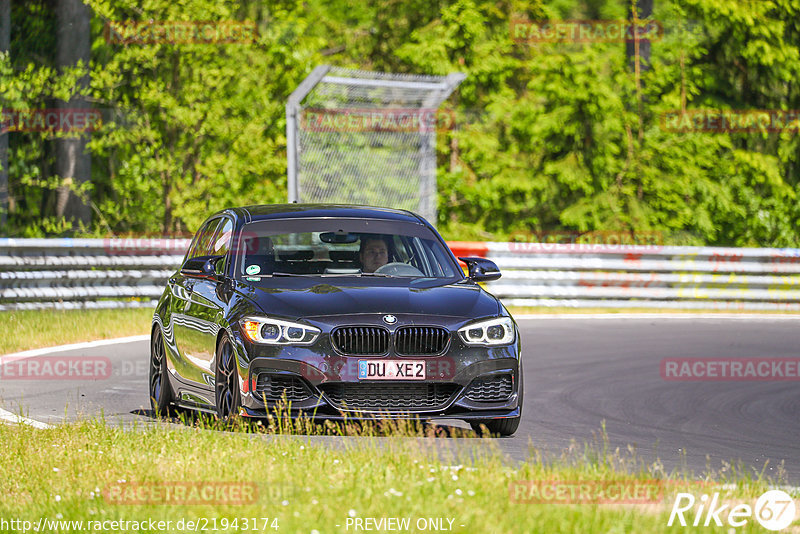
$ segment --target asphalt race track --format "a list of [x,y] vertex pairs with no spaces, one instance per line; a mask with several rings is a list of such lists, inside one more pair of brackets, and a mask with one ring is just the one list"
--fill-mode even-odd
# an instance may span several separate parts
[[[719,472],[727,462],[738,462],[753,473],[763,471],[774,479],[783,461],[788,484],[800,484],[800,385],[799,381],[668,381],[661,378],[660,361],[665,358],[797,358],[800,342],[800,317],[679,318],[658,316],[584,318],[564,317],[520,319],[525,365],[525,404],[522,424],[514,437],[495,440],[512,459],[526,459],[530,445],[556,455],[574,442],[596,442],[603,420],[611,448],[635,445],[638,457],[648,465],[659,458],[668,472],[680,468],[700,474],[709,468]],[[104,416],[108,422],[152,422],[147,397],[147,340],[56,353],[59,358],[80,357],[108,358],[113,366],[108,377],[95,380],[33,380],[7,376],[0,377],[0,408],[40,422],[55,424],[81,416]],[[442,437],[450,442],[473,440]]]

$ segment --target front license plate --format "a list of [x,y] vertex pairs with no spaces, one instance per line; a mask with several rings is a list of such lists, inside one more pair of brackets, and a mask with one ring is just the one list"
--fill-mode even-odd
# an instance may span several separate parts
[[391,380],[424,380],[426,377],[426,366],[424,361],[394,360],[359,360],[359,372],[358,379],[363,379],[378,380],[382,379]]

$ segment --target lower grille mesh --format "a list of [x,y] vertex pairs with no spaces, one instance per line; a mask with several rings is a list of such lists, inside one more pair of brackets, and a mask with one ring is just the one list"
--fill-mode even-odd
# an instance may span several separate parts
[[453,395],[461,388],[457,385],[450,383],[399,384],[395,383],[383,384],[360,383],[346,384],[325,384],[321,388],[331,401],[339,407],[354,410],[376,411],[378,410],[393,411],[415,409],[436,409],[444,406]]
[[511,395],[513,391],[513,384],[511,375],[505,374],[496,376],[478,378],[473,381],[468,388],[465,396],[473,401],[484,402],[495,402],[507,400]]
[[312,396],[310,389],[300,377],[289,375],[285,375],[266,373],[259,373],[257,379],[255,394],[258,399],[265,398],[270,401],[277,401],[281,399],[285,391],[287,401],[299,401],[304,400]]

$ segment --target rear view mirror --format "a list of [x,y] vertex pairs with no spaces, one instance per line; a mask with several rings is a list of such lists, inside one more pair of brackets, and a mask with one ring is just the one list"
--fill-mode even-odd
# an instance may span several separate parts
[[501,274],[496,264],[490,260],[479,257],[460,257],[459,259],[468,265],[469,278],[476,282],[482,282],[496,280],[500,278]]
[[351,234],[342,230],[339,230],[335,232],[322,232],[319,237],[322,242],[332,244],[349,244],[357,242],[360,237],[356,234]]
[[216,279],[218,275],[217,270],[217,262],[224,257],[217,255],[210,256],[201,256],[187,260],[181,269],[181,274],[188,277]]

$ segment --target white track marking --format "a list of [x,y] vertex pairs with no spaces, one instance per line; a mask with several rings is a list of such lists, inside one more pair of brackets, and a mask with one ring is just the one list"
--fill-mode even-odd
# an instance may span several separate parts
[[[49,347],[13,353],[0,356],[0,366],[6,363],[61,352],[128,343],[146,341],[150,339],[150,335],[138,335],[112,339],[99,340],[95,341]],[[0,421],[25,424],[32,426],[39,429],[45,429],[52,428],[52,425],[21,416],[0,408]]]
[[0,408],[0,420],[2,420],[14,423],[20,423],[29,425],[39,429],[48,429],[53,427],[48,424],[44,423],[18,415]]
[[150,335],[139,335],[112,339],[108,339],[65,345],[41,348],[3,355],[0,356],[0,366],[3,362],[7,362],[61,352],[98,347],[126,343],[145,341],[150,339]]

